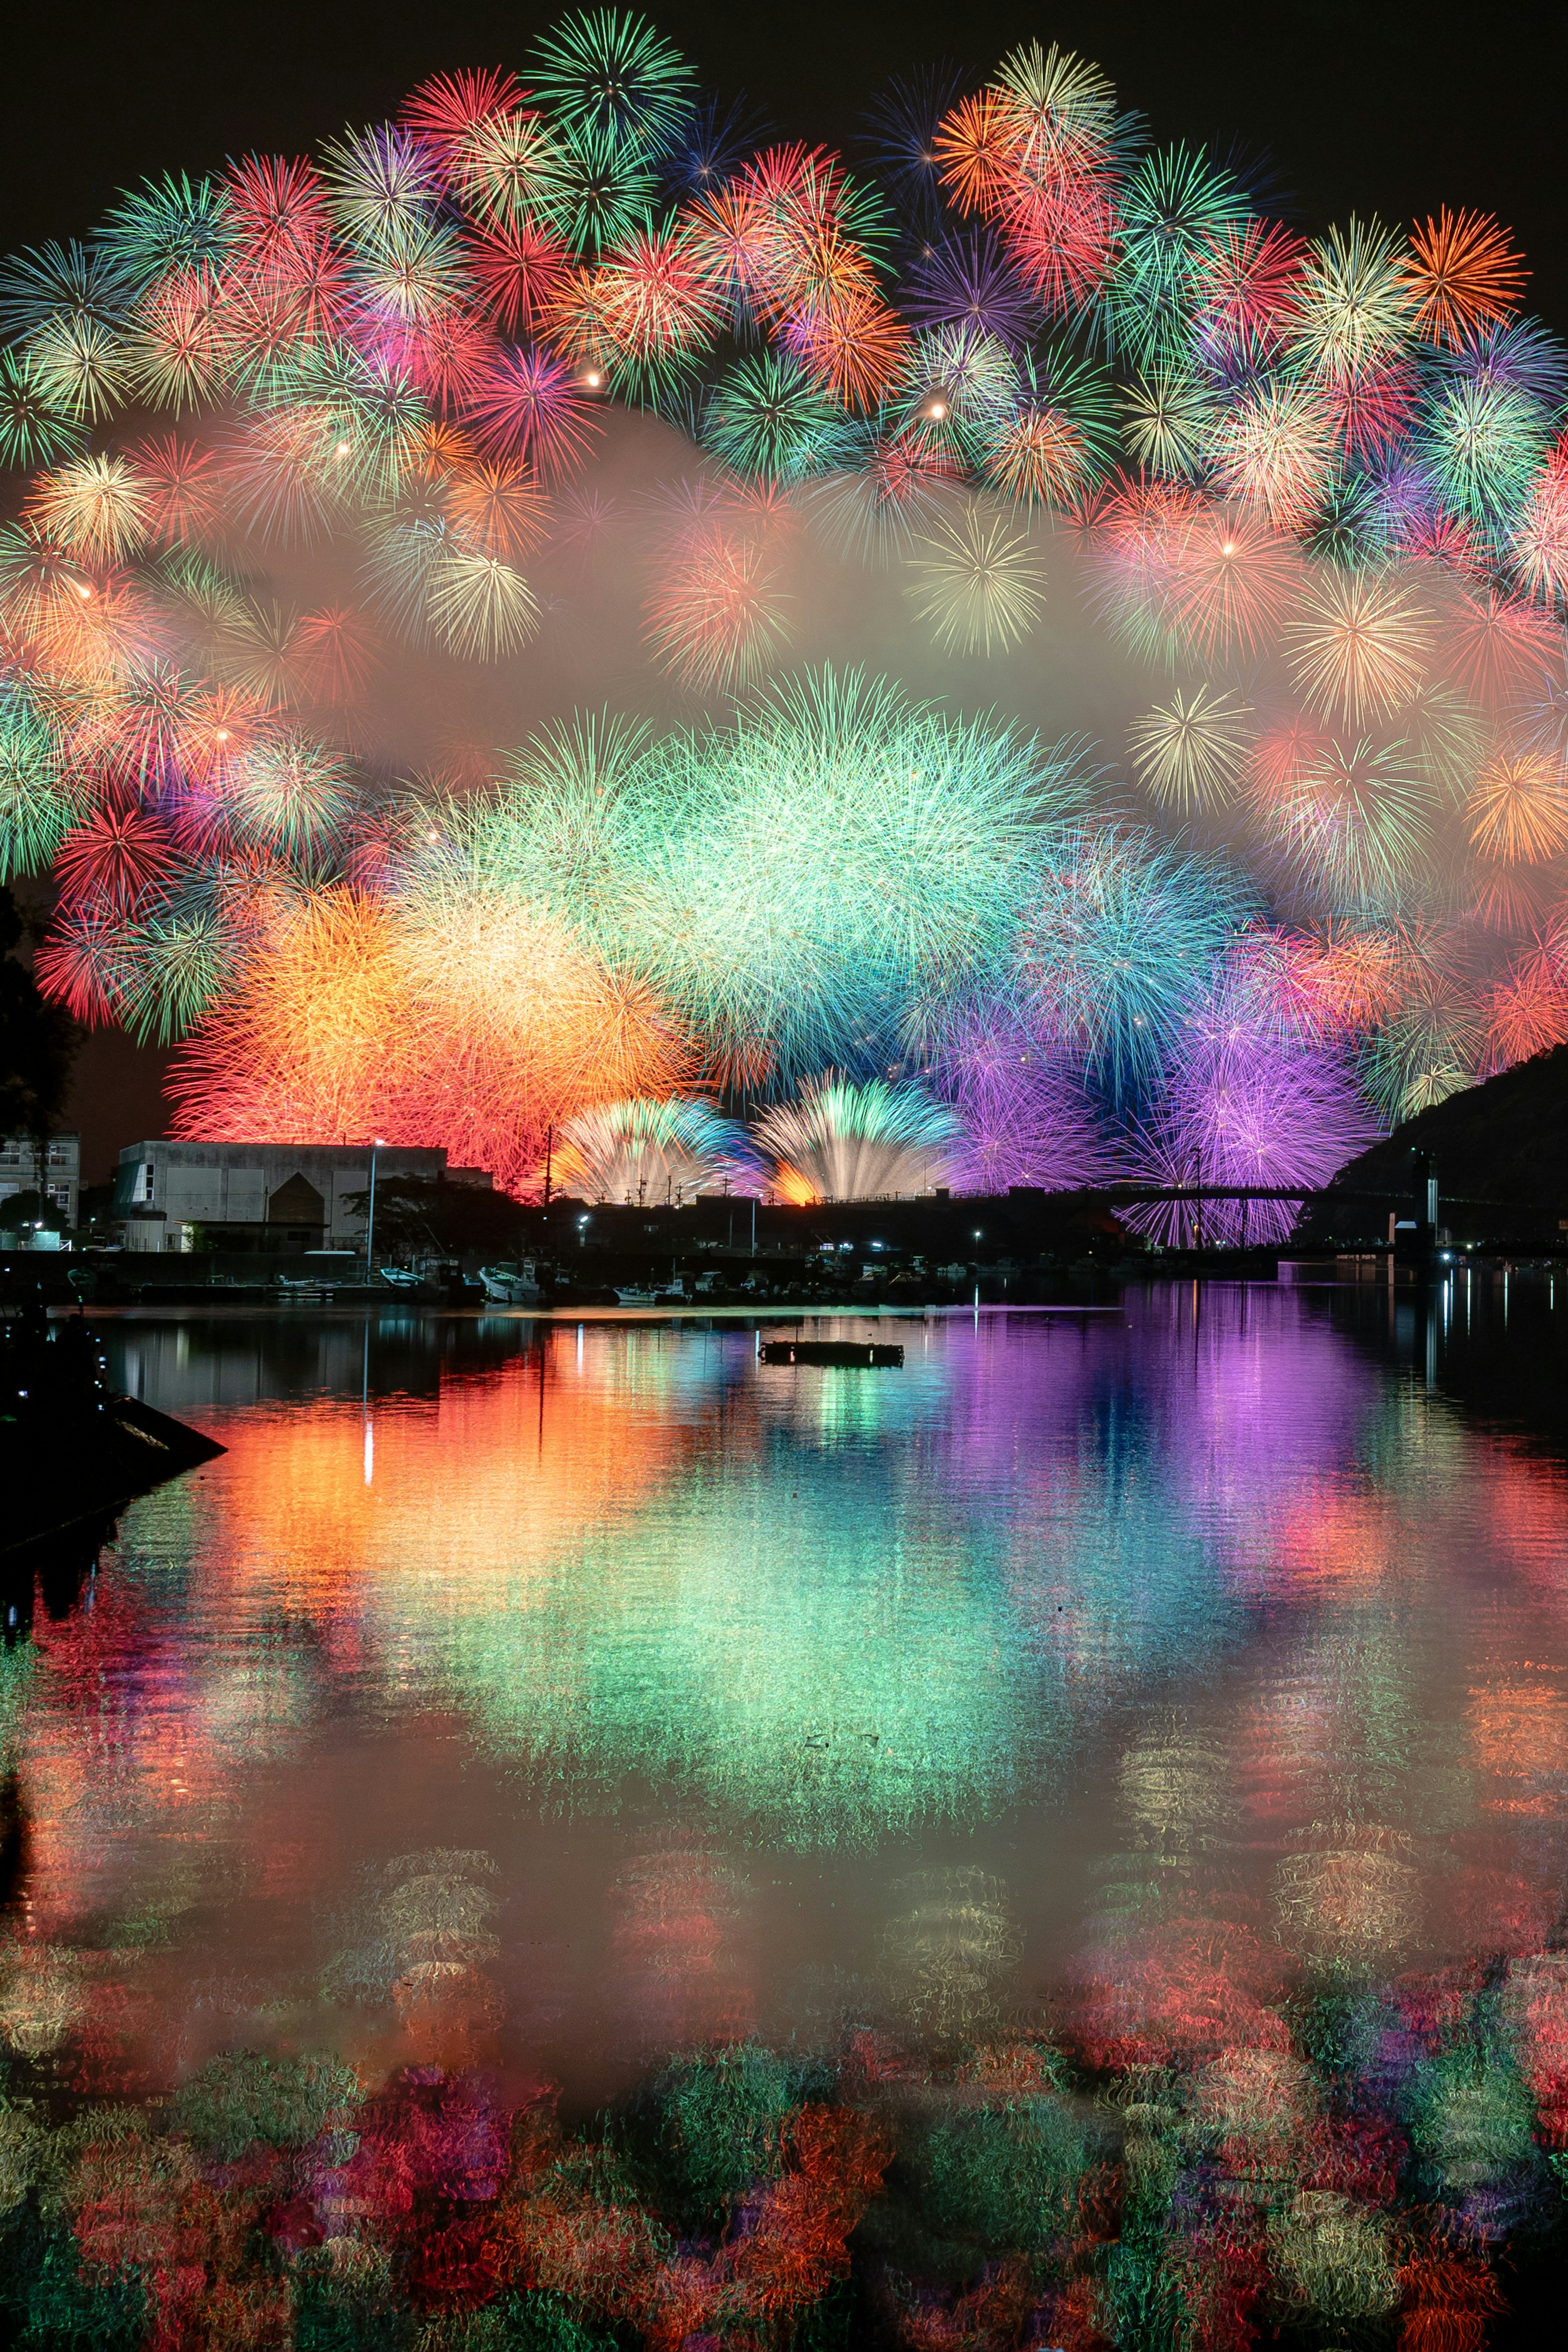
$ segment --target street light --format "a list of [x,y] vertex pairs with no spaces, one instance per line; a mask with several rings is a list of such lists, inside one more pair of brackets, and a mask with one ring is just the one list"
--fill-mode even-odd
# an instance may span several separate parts
[[371,1138],[366,1256],[367,1260],[367,1285],[373,1279],[373,1236],[375,1206],[376,1155],[379,1149],[384,1147],[385,1139]]

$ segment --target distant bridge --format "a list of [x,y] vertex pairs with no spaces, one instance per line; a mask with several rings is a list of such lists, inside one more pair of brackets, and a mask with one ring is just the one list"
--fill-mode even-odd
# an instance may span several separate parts
[[[1396,1209],[1408,1206],[1415,1196],[1414,1189],[1375,1191],[1337,1187],[1190,1185],[1163,1187],[1132,1181],[1056,1191],[1030,1187],[1009,1187],[1009,1196],[1121,1204],[1213,1201],[1335,1202],[1349,1204],[1375,1204]],[[1444,1192],[1440,1196],[1444,1204],[1505,1211],[1521,1205]]]

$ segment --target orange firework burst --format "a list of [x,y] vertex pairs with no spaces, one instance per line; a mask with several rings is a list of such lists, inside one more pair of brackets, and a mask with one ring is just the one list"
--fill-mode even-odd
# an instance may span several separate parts
[[1488,1067],[1497,1071],[1568,1040],[1568,979],[1549,954],[1541,950],[1514,966],[1492,990],[1488,1011],[1486,1059]]
[[406,1032],[406,992],[395,955],[392,923],[384,907],[348,890],[334,888],[279,915],[246,981],[187,1045],[172,1083],[176,1131],[225,1139],[263,1133],[295,1136],[301,1141],[349,1141],[382,1131],[396,1141],[418,1139],[397,1130],[404,1071],[392,1047]]
[[509,562],[517,562],[539,544],[548,532],[551,511],[549,499],[528,467],[513,462],[488,463],[478,461],[454,467],[447,477],[446,510],[455,528],[476,552]]
[[418,1110],[403,1115],[421,1129],[417,1139],[446,1142],[454,1156],[493,1168],[501,1182],[516,1185],[532,1181],[542,1160],[546,1129],[601,1101],[673,1094],[695,1067],[689,1046],[648,989],[612,971],[549,908],[518,906],[493,893],[465,889],[434,894],[398,909],[397,961],[405,980],[410,1056],[418,1094]]
[[1465,808],[1471,845],[1482,856],[1507,864],[1533,864],[1553,857],[1568,845],[1568,790],[1560,763],[1538,751],[1504,749],[1489,761],[1467,799]]
[[782,339],[810,373],[850,408],[869,411],[886,395],[906,357],[910,340],[908,328],[874,289],[853,287],[814,301],[789,320]]
[[1412,231],[1407,275],[1417,298],[1416,329],[1428,341],[1457,344],[1488,327],[1503,322],[1517,306],[1529,273],[1508,234],[1491,216],[1461,210],[1450,213],[1446,206]]
[[1081,425],[1057,407],[1030,405],[1000,421],[987,437],[984,466],[988,479],[1023,504],[1071,508],[1092,484],[1101,469]]
[[1325,1037],[1363,1034],[1387,1019],[1401,1000],[1402,984],[1400,946],[1393,931],[1359,929],[1330,924],[1317,938],[1291,942],[1290,964],[1310,1026]]
[[989,86],[975,95],[962,100],[940,122],[933,143],[941,178],[952,193],[959,211],[993,218],[1006,214],[1016,201],[1029,135],[1028,119],[1013,93]]
[[178,1131],[224,1139],[265,1131],[316,1141],[355,1141],[375,1132],[403,1143],[440,1142],[513,1184],[528,1180],[541,1156],[545,1130],[596,1101],[673,1091],[688,1074],[693,1059],[646,991],[614,977],[556,915],[456,887],[410,904],[389,904],[336,886],[272,909],[234,995],[187,1042],[172,1081]]

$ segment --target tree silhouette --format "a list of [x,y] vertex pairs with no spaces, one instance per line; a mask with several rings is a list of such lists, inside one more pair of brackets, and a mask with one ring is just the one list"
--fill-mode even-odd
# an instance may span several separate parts
[[29,1136],[41,1150],[59,1122],[68,1088],[72,1065],[80,1042],[80,1029],[64,1007],[44,1000],[18,951],[26,940],[28,925],[9,887],[0,887],[0,1134]]

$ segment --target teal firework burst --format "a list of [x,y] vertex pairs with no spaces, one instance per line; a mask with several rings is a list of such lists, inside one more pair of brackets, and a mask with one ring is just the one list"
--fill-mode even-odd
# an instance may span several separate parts
[[138,190],[124,193],[92,240],[117,272],[140,293],[168,270],[221,267],[235,246],[236,228],[225,189],[206,175],[192,179],[183,173],[145,180]]
[[0,691],[0,884],[22,875],[46,873],[62,839],[85,812],[84,796],[63,772],[51,730],[21,693]]
[[1234,871],[1215,862],[1183,856],[1145,833],[1109,825],[1070,829],[1053,841],[1045,857],[1019,935],[1013,982],[1029,1025],[1078,1057],[1114,1102],[1124,1104],[1153,1090],[1181,1029],[1201,999],[1226,944],[1254,911],[1251,894]]
[[119,971],[117,1016],[140,1042],[168,1045],[185,1034],[219,1002],[237,973],[241,959],[235,935],[198,887],[126,933]]
[[907,1026],[929,996],[976,988],[1004,965],[1040,822],[1075,797],[1073,763],[1006,728],[950,719],[909,702],[891,685],[824,671],[774,692],[743,712],[732,728],[672,738],[651,755],[640,775],[626,942],[640,970],[732,1067],[761,1051],[777,1081],[825,1066],[870,1071],[897,1059]]
[[1496,378],[1477,375],[1459,379],[1438,391],[1427,409],[1420,436],[1421,456],[1448,504],[1469,519],[1484,526],[1510,525],[1520,515],[1552,441],[1552,414],[1533,393]]
[[695,109],[695,74],[685,59],[646,20],[632,12],[610,8],[576,12],[534,46],[531,76],[555,125],[575,145],[602,143],[611,153],[646,161],[664,156],[675,146]]
[[620,144],[604,133],[586,130],[562,142],[538,192],[540,214],[565,242],[594,256],[631,236],[647,215],[657,195],[657,175],[640,150]]
[[646,729],[601,712],[547,727],[510,756],[493,791],[450,800],[410,798],[397,824],[402,841],[391,880],[397,897],[412,909],[439,922],[441,908],[482,897],[563,923],[612,964],[625,953],[629,898],[634,884],[635,786],[639,761],[649,743]]
[[710,394],[701,425],[703,445],[745,478],[789,483],[853,465],[862,436],[841,406],[785,354],[770,350],[744,355],[725,373]]
[[1215,240],[1241,226],[1252,209],[1244,191],[1229,172],[1214,162],[1205,148],[1178,145],[1146,155],[1127,180],[1117,205],[1121,243],[1116,267],[1100,302],[1100,321],[1110,347],[1146,363],[1174,361],[1184,352],[1190,338],[1195,268]]
[[19,468],[52,464],[78,452],[85,445],[85,432],[78,418],[47,392],[34,360],[21,352],[0,352],[0,465]]

